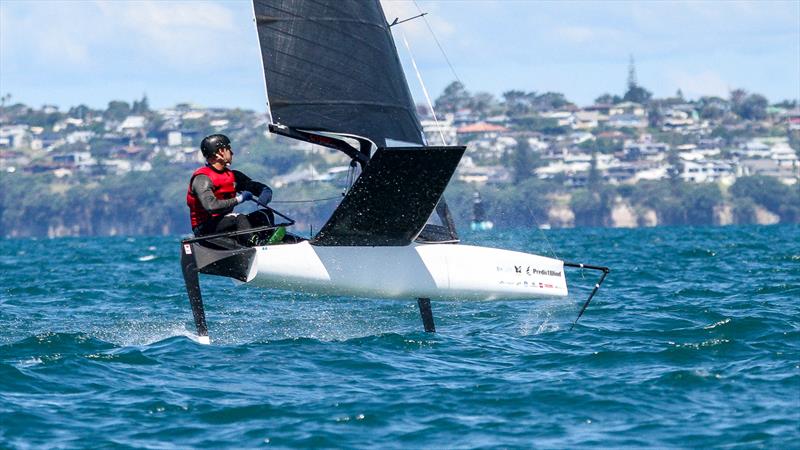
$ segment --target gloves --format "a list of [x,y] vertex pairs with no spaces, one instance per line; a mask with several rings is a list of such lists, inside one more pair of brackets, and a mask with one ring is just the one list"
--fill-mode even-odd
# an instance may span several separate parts
[[236,198],[238,204],[240,204],[246,201],[252,200],[253,198],[253,194],[248,191],[243,191],[239,193],[238,193],[235,198]]
[[258,198],[258,202],[263,205],[267,205],[272,199],[272,192],[271,188],[265,186]]

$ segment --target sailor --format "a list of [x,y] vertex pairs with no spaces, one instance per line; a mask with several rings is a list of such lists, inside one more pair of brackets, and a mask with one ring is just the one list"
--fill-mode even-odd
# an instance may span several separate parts
[[[193,172],[190,181],[186,199],[190,212],[192,230],[196,236],[200,236],[230,231],[237,231],[273,224],[275,219],[270,209],[262,209],[246,215],[233,213],[234,206],[257,197],[257,202],[264,207],[272,200],[272,189],[266,185],[252,180],[240,171],[229,169],[233,159],[233,152],[230,139],[223,134],[213,134],[204,138],[201,143],[201,151],[207,163]],[[245,234],[236,238],[240,243],[258,244],[258,236]]]

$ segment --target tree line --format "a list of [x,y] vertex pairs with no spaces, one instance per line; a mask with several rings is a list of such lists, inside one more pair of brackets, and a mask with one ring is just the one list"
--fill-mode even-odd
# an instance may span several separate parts
[[[731,224],[755,224],[759,222],[759,211],[771,213],[782,223],[800,223],[800,186],[787,186],[775,178],[763,176],[739,177],[734,184],[724,191],[718,184],[700,184],[669,180],[640,182],[634,185],[619,185],[597,184],[568,191],[559,183],[531,178],[520,183],[501,185],[488,185],[479,189],[488,217],[500,227],[528,227],[549,224],[548,214],[557,206],[572,212],[574,219],[573,225],[579,227],[604,227],[613,225],[612,212],[615,206],[622,204],[632,208],[641,226],[649,225],[648,212],[655,214],[656,224],[662,226],[694,225],[719,225],[725,210],[729,211]],[[447,198],[462,224],[471,221],[473,184],[453,183],[448,189]]]
[[[547,223],[551,210],[559,204],[573,213],[575,226],[601,227],[611,225],[611,214],[616,203],[623,201],[639,212],[653,211],[659,225],[717,225],[719,208],[726,206],[731,210],[733,224],[756,224],[759,209],[773,213],[782,223],[800,223],[800,187],[784,185],[771,176],[740,177],[726,192],[715,184],[700,184],[670,181],[644,182],[633,185],[614,186],[599,184],[569,191],[558,183],[531,178],[518,183],[486,185],[479,189],[488,215],[500,228],[531,227]],[[43,175],[0,174],[0,226],[6,236],[29,237],[55,235],[167,235],[190,233],[188,211],[185,200],[189,172],[176,177],[174,167],[156,165],[151,172],[134,172],[89,183],[77,183],[67,186],[54,185]],[[300,223],[296,231],[303,234],[317,230],[327,219],[338,202],[328,201],[274,205],[289,214]],[[342,187],[328,181],[310,184],[299,184],[275,190],[277,200],[337,198]],[[449,186],[446,195],[457,222],[463,228],[471,221],[474,185],[455,181]],[[13,182],[8,178],[15,175]]]

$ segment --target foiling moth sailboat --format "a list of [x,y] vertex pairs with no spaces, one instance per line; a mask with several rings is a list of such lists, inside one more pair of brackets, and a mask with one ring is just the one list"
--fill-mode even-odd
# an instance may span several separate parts
[[[430,301],[443,299],[476,300],[549,298],[568,296],[564,267],[580,267],[603,272],[581,311],[580,317],[609,271],[606,267],[577,264],[526,253],[460,244],[454,223],[442,195],[465,150],[465,146],[427,146],[387,22],[378,0],[254,0],[253,6],[267,88],[270,132],[343,151],[361,169],[359,176],[318,234],[307,239],[289,232],[280,242],[254,247],[219,244],[238,232],[182,240],[182,269],[200,341],[209,342],[198,273],[226,276],[259,287],[375,298],[417,299],[425,331],[435,331]],[[277,212],[286,222],[275,226],[292,226],[292,220]]]

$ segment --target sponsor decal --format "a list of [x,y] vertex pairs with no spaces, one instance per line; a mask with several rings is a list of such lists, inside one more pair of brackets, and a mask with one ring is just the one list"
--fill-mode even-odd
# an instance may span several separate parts
[[561,286],[545,283],[539,282],[519,281],[515,281],[499,280],[497,285],[505,285],[536,289],[561,289]]
[[543,269],[538,269],[533,266],[527,266],[517,265],[504,267],[498,265],[495,270],[499,273],[514,273],[520,275],[526,275],[532,277],[537,276],[560,277],[562,276],[562,271]]
[[563,273],[561,271],[547,270],[540,270],[529,266],[527,269],[526,273],[530,275],[540,275],[556,277],[560,277]]
[[192,254],[191,245],[189,244],[184,244],[184,250],[185,254],[189,255]]

